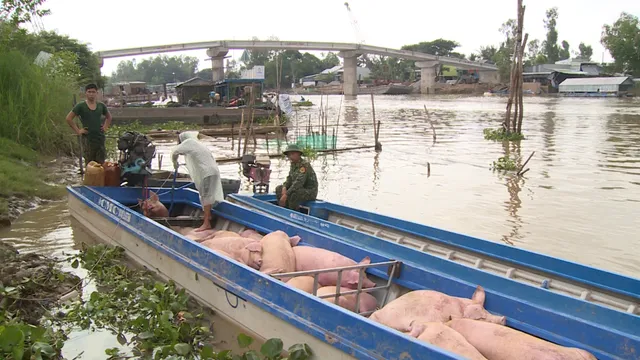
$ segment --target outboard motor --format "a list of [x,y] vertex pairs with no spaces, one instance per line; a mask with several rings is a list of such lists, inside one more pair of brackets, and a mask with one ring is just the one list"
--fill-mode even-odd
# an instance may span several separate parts
[[144,179],[151,175],[151,163],[156,151],[155,146],[146,135],[133,131],[127,131],[118,138],[118,148],[120,151],[119,163],[121,171],[121,180],[126,181],[128,186],[138,186],[144,183]]
[[242,156],[242,169],[243,175],[253,182],[253,193],[268,193],[269,189],[269,180],[271,171],[270,168],[271,161],[268,155],[263,155],[255,156],[251,154]]

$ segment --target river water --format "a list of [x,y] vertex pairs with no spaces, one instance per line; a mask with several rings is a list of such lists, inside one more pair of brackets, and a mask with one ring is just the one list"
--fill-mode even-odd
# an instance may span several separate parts
[[[408,96],[376,96],[375,101],[375,117],[381,121],[380,138],[383,148],[381,153],[366,149],[321,156],[312,162],[320,183],[319,198],[555,256],[635,277],[640,277],[640,236],[636,230],[640,225],[640,100],[633,99],[525,98],[525,114],[523,132],[527,138],[517,145],[484,140],[482,130],[488,127],[498,128],[502,120],[507,99],[499,97],[430,97]],[[23,215],[10,229],[0,231],[0,237],[24,251],[60,256],[65,252],[73,252],[86,235],[71,224],[65,201],[44,206]],[[361,96],[356,100],[341,100],[341,96],[330,96],[328,102],[329,134],[339,119],[337,142],[338,148],[373,145],[372,106],[370,96]],[[516,158],[519,165],[535,150],[527,167],[531,169],[522,177],[491,170],[489,164],[506,154]],[[293,141],[297,133],[303,134],[311,116],[311,122],[317,130],[319,107],[314,107],[297,111],[289,126],[288,141]],[[237,148],[232,149],[230,139],[216,138],[207,142],[217,158],[235,156]],[[272,190],[287,176],[289,165],[285,159],[272,159]],[[173,142],[156,142],[159,154],[164,154],[163,169],[172,170],[169,154]],[[239,164],[219,165],[224,178],[241,178]],[[267,140],[257,139],[257,153],[267,152]],[[116,347],[115,339],[109,336],[95,341]],[[279,151],[275,141],[270,139],[268,148],[271,153]],[[247,179],[243,179],[241,192],[251,192]],[[320,96],[307,96],[315,105],[320,104]],[[430,111],[430,117],[425,116],[424,105]],[[432,125],[437,138],[434,143]]]

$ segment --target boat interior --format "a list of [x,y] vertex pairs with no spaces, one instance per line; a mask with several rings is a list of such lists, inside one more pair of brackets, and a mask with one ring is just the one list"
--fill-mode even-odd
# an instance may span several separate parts
[[[418,264],[415,257],[403,258],[394,258],[373,247],[363,247],[283,220],[275,216],[271,216],[226,201],[214,207],[212,225],[215,229],[239,232],[250,228],[264,235],[280,229],[290,236],[300,235],[301,240],[297,246],[310,246],[323,248],[346,256],[358,262],[368,256],[371,260],[371,264],[359,266],[376,285],[373,289],[365,290],[375,297],[380,308],[407,292],[421,289],[438,291],[451,296],[470,298],[478,285],[485,287],[486,297],[484,308],[493,314],[507,317],[507,326],[562,346],[577,347],[590,352],[599,359],[612,359],[629,358],[640,349],[640,338],[637,333],[584,320],[540,305],[533,301],[536,296],[546,296],[544,290],[512,282],[511,293],[497,291],[487,284],[470,282],[441,271],[427,270]],[[176,190],[172,193],[170,189],[153,188],[167,208],[173,208],[169,218],[153,218],[155,222],[165,227],[165,231],[185,242],[193,242],[177,232],[183,227],[197,227],[201,224],[202,214],[197,191],[186,188]],[[137,203],[141,193],[140,188],[91,188],[90,190],[121,204],[131,211],[141,213]],[[476,275],[482,272],[470,267],[467,271]],[[238,263],[251,273],[257,271],[245,265]],[[586,306],[575,311],[588,311]],[[278,276],[272,276],[273,281],[277,281]],[[303,291],[295,289],[302,297]],[[509,281],[503,278],[494,281]],[[566,303],[557,306],[570,306]]]
[[[640,280],[619,275],[554,258],[554,265],[548,263],[549,257],[531,252],[525,252],[505,246],[461,234],[414,223],[322,201],[313,201],[304,204],[298,212],[342,227],[345,231],[333,233],[342,238],[359,238],[354,232],[402,245],[433,256],[537,287],[543,287],[549,291],[634,315],[640,315]],[[227,199],[234,203],[260,209],[267,209],[273,213],[284,214],[288,219],[293,211],[277,206],[275,195],[243,195],[233,194]],[[313,227],[317,228],[322,225],[308,222]],[[321,227],[326,231],[327,227]]]

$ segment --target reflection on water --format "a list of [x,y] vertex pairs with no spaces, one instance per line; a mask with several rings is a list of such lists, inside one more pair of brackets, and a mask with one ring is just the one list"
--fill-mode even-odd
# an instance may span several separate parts
[[[548,254],[634,276],[640,274],[640,237],[636,235],[640,220],[640,101],[626,99],[526,98],[523,131],[528,139],[518,144],[506,144],[484,140],[482,130],[487,127],[498,127],[503,118],[506,99],[497,97],[456,97],[376,96],[375,101],[376,120],[381,120],[380,139],[384,149],[380,153],[367,149],[322,156],[312,162],[320,181],[319,197],[326,200],[369,210]],[[68,214],[64,204],[56,204],[49,210],[42,209],[23,216],[13,229],[0,234],[25,250],[55,253],[74,246],[67,223]],[[362,96],[355,100],[344,100],[341,107],[339,96],[330,96],[328,114],[330,125],[340,116],[338,147],[373,145],[373,123],[370,97]],[[488,164],[506,154],[517,157],[519,166],[533,151],[537,152],[527,166],[531,169],[522,177],[490,171]],[[313,127],[318,127],[318,106],[307,109],[298,108],[287,139],[292,141],[297,131],[304,135],[310,114]],[[237,156],[237,148],[231,149],[230,138],[214,138],[207,142],[217,158]],[[272,160],[271,191],[287,176],[289,165],[286,158]],[[172,170],[169,154],[173,141],[158,141],[158,154],[164,154],[163,169]],[[219,165],[224,178],[241,178],[240,164]],[[279,147],[271,139],[269,153],[282,152],[286,142]],[[424,110],[426,104],[438,140],[433,145],[433,131]],[[265,139],[257,139],[257,152],[267,152]],[[252,189],[244,178],[240,192],[248,192]],[[320,96],[309,96],[315,104],[320,104]],[[253,139],[247,146],[253,149]],[[431,171],[428,177],[427,162]]]

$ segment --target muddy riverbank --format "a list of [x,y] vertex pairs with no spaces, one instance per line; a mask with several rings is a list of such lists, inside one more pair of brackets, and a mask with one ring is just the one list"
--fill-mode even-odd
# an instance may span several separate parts
[[[35,165],[38,171],[32,175],[44,174],[43,179],[44,184],[59,187],[82,183],[82,178],[79,172],[78,159],[69,157],[60,157],[55,159],[40,161]],[[64,195],[64,191],[58,191],[54,199],[46,199],[31,195],[25,194],[12,195],[5,199],[7,206],[7,212],[0,214],[0,228],[9,226],[22,214],[27,211],[36,209],[38,207]],[[28,167],[25,167],[24,171],[34,171]]]

